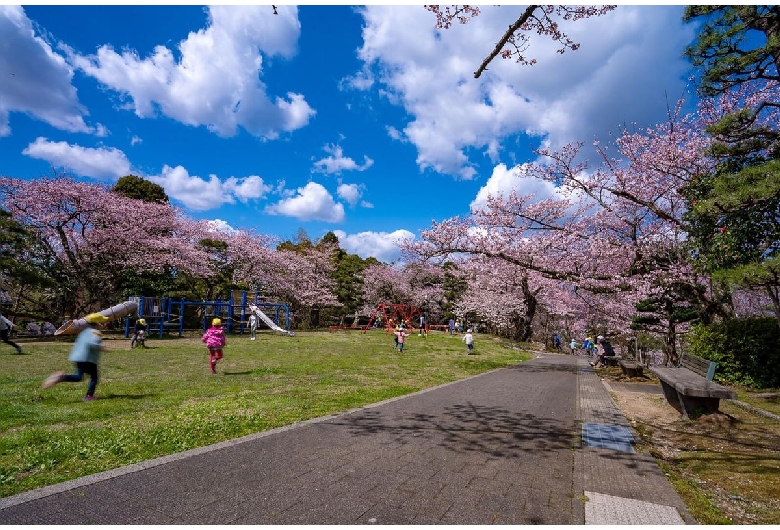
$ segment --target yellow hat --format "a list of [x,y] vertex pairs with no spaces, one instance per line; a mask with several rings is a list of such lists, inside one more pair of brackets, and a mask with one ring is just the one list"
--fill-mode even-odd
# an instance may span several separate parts
[[105,316],[98,313],[91,313],[85,317],[85,321],[90,324],[102,324],[108,322],[109,318]]
[[222,323],[220,318],[214,318],[212,321],[212,326],[216,327],[217,326],[221,326]]
[[139,318],[137,322],[142,325],[145,325],[146,323],[145,319],[143,318]]

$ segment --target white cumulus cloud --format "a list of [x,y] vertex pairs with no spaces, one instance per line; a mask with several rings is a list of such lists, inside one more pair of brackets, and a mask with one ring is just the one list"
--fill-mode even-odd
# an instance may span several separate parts
[[350,206],[354,207],[358,202],[362,196],[364,186],[359,184],[347,184],[341,183],[337,189],[337,195],[343,200],[347,202]]
[[326,145],[323,149],[331,155],[319,160],[314,163],[314,171],[329,174],[339,174],[343,171],[348,170],[364,171],[373,165],[373,160],[364,154],[364,161],[362,165],[358,164],[351,158],[344,156],[342,147],[336,145]]
[[36,35],[31,22],[21,6],[0,5],[0,73],[0,137],[11,135],[10,114],[14,112],[24,113],[62,130],[70,132],[106,132],[104,127],[96,129],[87,125],[83,119],[88,113],[87,109],[79,102],[76,89],[72,84],[73,71],[63,58],[55,52],[47,41]]
[[338,237],[340,246],[350,253],[356,254],[364,259],[372,256],[383,262],[389,263],[397,260],[400,256],[400,252],[399,243],[404,240],[414,239],[415,237],[413,233],[407,230],[400,229],[393,232],[372,232],[370,231],[353,234],[349,234],[340,230],[333,230],[334,234]]
[[622,5],[605,16],[575,21],[561,21],[561,28],[582,48],[557,55],[558,45],[545,35],[532,34],[527,55],[539,61],[529,68],[497,56],[478,80],[472,75],[493,48],[494,44],[523,10],[517,6],[486,6],[466,25],[456,24],[446,30],[435,30],[435,17],[420,6],[393,6],[371,5],[360,10],[364,18],[363,43],[358,54],[363,63],[360,72],[370,71],[375,82],[359,86],[386,96],[388,101],[404,108],[410,118],[403,131],[387,130],[393,138],[405,138],[416,146],[418,167],[468,180],[475,177],[484,156],[496,165],[503,153],[512,158],[514,145],[559,147],[569,142],[582,141],[588,145],[626,123],[649,125],[664,119],[668,102],[684,95],[686,74],[691,68],[679,52],[693,39],[695,28],[681,23],[682,6],[642,6]]
[[110,45],[102,45],[94,55],[84,56],[71,52],[71,62],[86,74],[95,78],[107,87],[129,97],[132,108],[138,117],[151,118],[158,112],[187,125],[204,126],[224,138],[235,135],[239,126],[255,136],[273,140],[283,132],[290,132],[305,126],[315,113],[301,94],[290,92],[275,96],[267,93],[267,86],[261,81],[264,57],[278,55],[288,59],[294,54],[300,32],[297,10],[294,6],[277,6],[278,15],[274,15],[270,6],[217,6],[208,7],[208,27],[190,33],[187,38],[178,44],[177,53],[162,45],[156,46],[150,56],[141,58],[135,51],[127,49],[118,54]]
[[330,193],[320,184],[313,182],[308,182],[305,187],[299,188],[294,196],[282,200],[275,204],[266,207],[264,212],[274,215],[282,215],[296,218],[303,221],[314,220],[339,223],[344,221],[345,213],[343,205],[335,201]]
[[147,179],[163,187],[167,195],[172,199],[180,202],[186,207],[193,210],[206,210],[218,208],[224,204],[234,204],[238,198],[241,202],[263,198],[272,189],[258,176],[251,176],[244,178],[231,177],[223,181],[214,174],[210,175],[208,179],[189,174],[188,170],[181,166],[171,167],[165,164],[160,175],[146,176]]
[[65,169],[77,175],[91,177],[97,179],[112,180],[131,173],[131,164],[123,152],[115,148],[103,147],[91,148],[68,144],[67,142],[52,142],[43,137],[39,137],[23,150],[23,154],[32,158],[45,160],[55,167]]
[[504,164],[500,164],[494,168],[491,176],[478,192],[476,197],[470,204],[471,209],[486,207],[488,196],[499,197],[507,197],[513,190],[519,195],[534,195],[535,200],[542,200],[555,197],[557,193],[555,187],[552,183],[532,177],[527,177],[525,171],[525,164],[509,168]]

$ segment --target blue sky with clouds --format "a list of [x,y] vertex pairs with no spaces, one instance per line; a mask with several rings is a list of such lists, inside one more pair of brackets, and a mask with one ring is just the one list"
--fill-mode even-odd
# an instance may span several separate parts
[[489,193],[550,191],[524,180],[517,166],[535,159],[532,149],[542,146],[558,147],[573,141],[606,141],[624,125],[646,126],[664,119],[667,107],[689,92],[690,65],[681,57],[685,46],[691,42],[695,28],[681,23],[682,6],[620,6],[608,15],[561,26],[582,48],[559,56],[551,40],[533,35],[528,53],[539,61],[531,68],[497,58],[479,80],[472,75],[507,27],[523,11],[521,6],[487,6],[468,24],[437,32],[433,15],[419,6],[278,6],[276,16],[271,6],[2,6],[0,17],[0,175],[31,180],[61,168],[79,179],[110,184],[131,172],[162,185],[174,203],[195,218],[293,240],[302,227],[313,240],[332,229],[348,251],[390,262],[398,257],[397,239],[415,237],[433,221],[466,214]]

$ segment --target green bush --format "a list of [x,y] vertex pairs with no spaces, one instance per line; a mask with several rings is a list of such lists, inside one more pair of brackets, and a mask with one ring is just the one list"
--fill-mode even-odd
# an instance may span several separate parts
[[776,319],[772,318],[730,319],[722,323],[696,326],[688,336],[690,353],[717,362],[716,379],[755,388],[775,388],[780,386],[780,331]]

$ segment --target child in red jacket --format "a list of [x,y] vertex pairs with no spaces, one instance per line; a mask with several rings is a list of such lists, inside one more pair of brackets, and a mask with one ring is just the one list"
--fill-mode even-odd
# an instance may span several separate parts
[[224,329],[221,324],[221,319],[215,317],[212,321],[212,325],[205,333],[202,337],[202,339],[209,351],[211,373],[216,373],[215,367],[218,360],[223,358],[223,348],[226,344],[226,338]]

